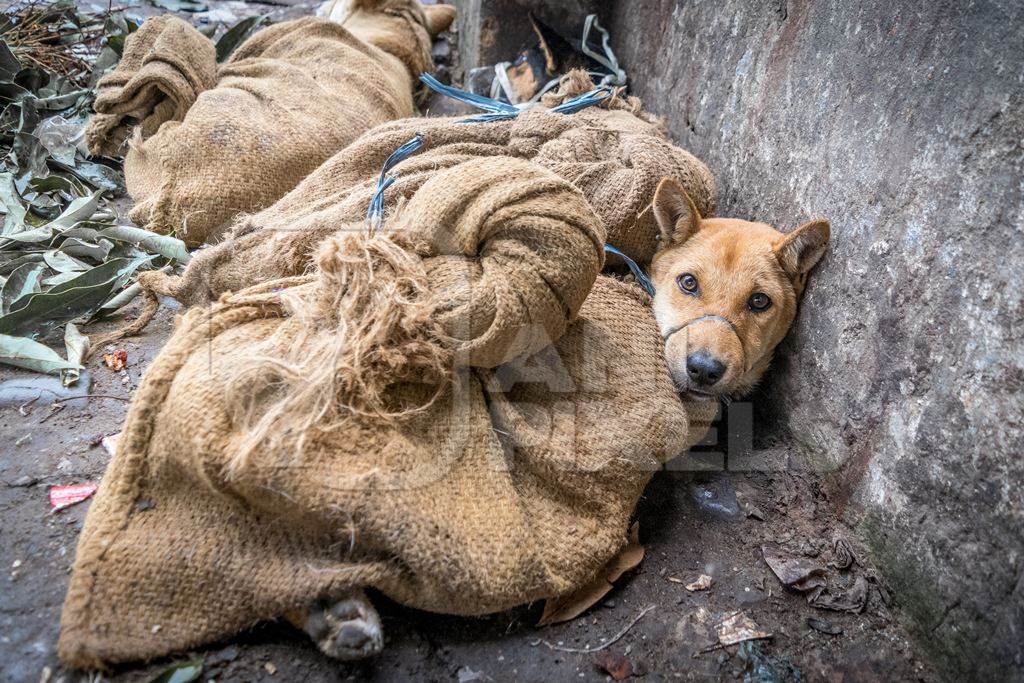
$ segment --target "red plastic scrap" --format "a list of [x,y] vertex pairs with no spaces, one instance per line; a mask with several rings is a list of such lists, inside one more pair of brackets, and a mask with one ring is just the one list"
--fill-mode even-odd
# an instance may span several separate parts
[[49,489],[49,499],[51,506],[55,511],[60,510],[83,501],[87,499],[94,494],[98,487],[93,483],[86,483],[64,486],[54,486]]

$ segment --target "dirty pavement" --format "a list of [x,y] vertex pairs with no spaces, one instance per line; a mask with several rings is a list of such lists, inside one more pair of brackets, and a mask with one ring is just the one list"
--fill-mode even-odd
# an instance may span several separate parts
[[[892,595],[849,528],[836,518],[824,491],[794,465],[784,447],[758,451],[759,460],[777,464],[771,471],[721,471],[720,444],[711,443],[676,461],[655,476],[638,507],[639,543],[644,549],[642,562],[627,569],[597,604],[571,620],[537,628],[545,607],[539,604],[477,620],[410,611],[375,595],[387,638],[385,654],[369,662],[347,665],[324,658],[304,634],[285,624],[263,624],[237,640],[147,665],[120,668],[103,676],[104,680],[145,681],[166,673],[164,680],[272,681],[409,680],[455,681],[681,679],[685,680],[812,681],[936,680],[931,668],[917,656],[899,622],[899,595]],[[92,491],[110,458],[108,439],[119,431],[132,393],[173,328],[176,303],[168,298],[143,334],[96,349],[77,383],[65,389],[59,379],[3,366],[0,370],[0,437],[5,445],[0,463],[0,557],[7,563],[0,578],[0,681],[73,681],[81,676],[61,669],[55,651],[61,609],[76,544]],[[314,4],[287,0],[259,3],[160,0],[131,8],[135,20],[169,10],[199,25],[232,25],[243,18],[267,13],[275,21],[310,13]],[[433,52],[457,78],[457,34],[449,33]],[[122,316],[83,329],[88,335],[113,330],[140,314],[143,303],[137,300]]]

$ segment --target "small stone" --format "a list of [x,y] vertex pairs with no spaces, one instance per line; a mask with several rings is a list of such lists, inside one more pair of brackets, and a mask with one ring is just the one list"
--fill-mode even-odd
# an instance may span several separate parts
[[20,567],[22,563],[23,562],[19,559],[20,560],[15,560],[12,564],[12,569],[16,569]]
[[155,634],[159,632],[160,631],[162,627],[160,624],[157,624],[151,627],[151,633]]
[[432,54],[435,65],[446,64],[450,62],[452,50],[450,42],[446,39],[441,39],[434,42],[432,49]]
[[275,675],[277,671],[276,665],[272,662],[265,663],[263,668],[271,675]]

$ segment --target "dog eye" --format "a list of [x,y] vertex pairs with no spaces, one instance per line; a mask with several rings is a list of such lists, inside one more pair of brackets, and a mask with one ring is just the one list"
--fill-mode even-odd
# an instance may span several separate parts
[[750,309],[756,312],[760,312],[768,309],[772,303],[771,299],[766,294],[758,292],[751,295],[748,301],[748,305]]
[[690,273],[682,273],[677,279],[677,283],[681,291],[690,295],[697,295],[699,288],[698,280]]

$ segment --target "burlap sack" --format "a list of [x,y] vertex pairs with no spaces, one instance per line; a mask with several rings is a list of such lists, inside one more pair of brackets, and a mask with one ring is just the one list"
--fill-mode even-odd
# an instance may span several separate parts
[[[377,127],[331,158],[279,202],[259,213],[239,219],[227,241],[197,253],[182,278],[148,275],[142,280],[158,291],[190,304],[205,304],[227,291],[234,291],[275,278],[305,273],[320,243],[341,225],[360,220],[366,213],[376,180],[388,155],[418,132],[423,137],[423,151],[395,167],[396,182],[385,194],[386,205],[394,207],[401,198],[410,196],[437,171],[475,158],[508,157],[531,159],[579,187],[608,230],[608,242],[642,264],[649,261],[657,246],[657,230],[650,207],[656,185],[663,176],[679,179],[704,216],[714,215],[715,197],[714,179],[701,161],[670,143],[658,121],[642,111],[636,98],[615,98],[568,116],[541,107],[528,110],[511,121],[465,124],[462,118],[437,118],[394,121]],[[545,100],[550,107],[593,87],[585,73],[573,72],[564,79],[559,91]]]
[[213,43],[185,22],[167,15],[150,19],[127,39],[123,58],[116,70],[99,81],[96,112],[87,129],[87,141],[93,153],[123,154],[127,188],[135,203],[129,217],[148,229],[176,234],[192,246],[219,240],[228,222],[239,214],[259,210],[273,203],[334,153],[377,124],[413,115],[412,90],[415,76],[432,68],[427,18],[417,0],[382,0],[361,3],[344,25],[326,19],[306,18],[265,27],[242,44],[221,67],[216,67]]
[[[370,585],[402,604],[439,612],[476,615],[567,593],[589,582],[623,544],[631,513],[652,471],[702,436],[710,415],[704,402],[690,415],[673,390],[647,296],[635,286],[599,277],[606,231],[580,191],[534,163],[508,157],[477,157],[467,142],[460,163],[449,159],[390,213],[383,235],[366,237],[360,220],[323,241],[314,273],[259,285],[188,312],[136,391],[117,450],[88,513],[63,614],[59,650],[63,662],[77,668],[158,656],[232,635],[256,623]],[[323,186],[324,198],[308,208],[315,212],[330,203],[330,186]],[[310,211],[295,205],[295,221],[305,220]]]

